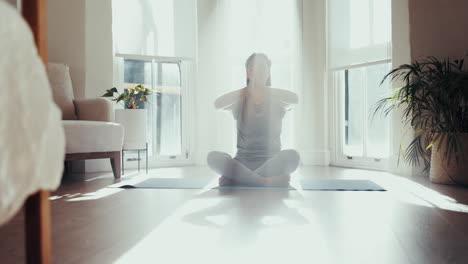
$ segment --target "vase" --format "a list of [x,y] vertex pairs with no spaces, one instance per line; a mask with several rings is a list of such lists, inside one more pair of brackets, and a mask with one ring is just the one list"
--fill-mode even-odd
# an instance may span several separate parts
[[115,109],[115,122],[121,124],[124,128],[124,139],[123,150],[146,149],[147,137],[147,113],[146,109]]
[[[465,154],[463,156],[461,153],[457,154],[454,154],[453,153],[449,161],[445,153],[447,149],[446,139],[441,143],[439,148],[439,142],[434,143],[432,149],[431,159],[430,176],[430,181],[434,183],[443,184],[454,184],[459,183],[464,184],[468,184],[468,133],[462,133],[459,135],[460,143],[459,150],[460,152],[462,147]],[[456,155],[458,155],[459,161],[456,160]]]

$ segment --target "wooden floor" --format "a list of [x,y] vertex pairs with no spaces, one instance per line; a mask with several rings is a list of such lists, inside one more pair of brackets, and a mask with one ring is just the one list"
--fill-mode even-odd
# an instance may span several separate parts
[[[408,179],[380,172],[327,167],[304,167],[293,178],[308,177],[362,179],[371,179],[386,188],[388,192],[360,192],[249,190],[227,191],[207,190],[114,189],[105,187],[115,182],[110,174],[90,174],[83,178],[66,179],[58,191],[52,196],[53,246],[53,263],[217,263],[387,263],[468,263],[468,189],[430,184],[425,178]],[[23,214],[19,213],[10,223],[0,228],[0,263],[24,263]],[[207,168],[157,169],[149,171],[152,177],[216,177]]]

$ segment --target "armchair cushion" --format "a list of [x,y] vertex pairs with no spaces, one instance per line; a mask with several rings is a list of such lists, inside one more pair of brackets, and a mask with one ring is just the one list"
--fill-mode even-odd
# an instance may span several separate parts
[[109,100],[102,98],[95,98],[93,99],[79,99],[74,100],[76,110],[77,118],[80,120],[96,121],[113,122],[114,120],[114,113],[112,104]]
[[48,75],[50,84],[52,88],[53,94],[53,98],[55,102],[61,110],[63,120],[73,120],[77,119],[75,112],[75,107],[73,103],[73,89],[68,66],[63,64],[53,63],[48,63]]
[[70,120],[64,120],[62,123],[64,128],[66,141],[66,154],[83,153],[105,152],[122,151],[124,132],[123,126],[116,123],[92,121]]

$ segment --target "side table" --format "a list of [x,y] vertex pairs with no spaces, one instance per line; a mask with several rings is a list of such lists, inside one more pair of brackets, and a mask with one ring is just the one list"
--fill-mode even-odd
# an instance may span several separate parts
[[145,166],[146,164],[146,174],[148,174],[148,143],[146,143],[146,147],[142,149],[122,149],[122,175],[124,175],[125,171],[125,151],[137,151],[138,153],[138,172],[140,172],[140,151],[145,151],[146,159]]

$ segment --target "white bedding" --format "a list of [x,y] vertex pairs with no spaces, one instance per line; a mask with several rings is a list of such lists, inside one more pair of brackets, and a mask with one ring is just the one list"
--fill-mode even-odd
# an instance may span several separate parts
[[55,190],[58,186],[62,175],[64,154],[64,135],[61,123],[61,113],[53,102],[51,90],[44,67],[35,48],[32,35],[26,23],[16,11],[4,2],[0,0],[0,225],[9,220],[21,207],[26,198],[40,189]]

